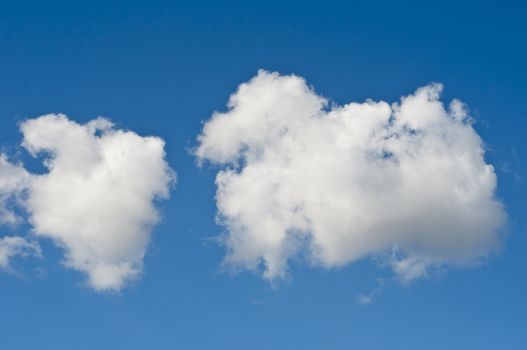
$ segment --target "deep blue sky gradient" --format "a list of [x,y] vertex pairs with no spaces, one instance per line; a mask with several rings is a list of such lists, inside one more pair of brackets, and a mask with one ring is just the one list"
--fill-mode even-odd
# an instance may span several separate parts
[[[157,135],[165,138],[168,161],[178,174],[178,183],[171,199],[161,204],[164,221],[156,227],[146,259],[144,277],[118,294],[98,294],[82,286],[84,276],[60,265],[62,251],[43,240],[44,259],[17,260],[22,277],[0,272],[0,349],[431,349],[527,349],[527,221],[526,215],[527,158],[527,7],[504,1],[492,6],[478,2],[380,2],[238,1],[234,2],[84,1],[1,1],[0,10],[0,149],[25,161],[33,171],[42,171],[41,165],[16,147],[21,139],[17,126],[20,120],[59,111],[82,123],[100,115],[109,117],[120,126],[143,135]],[[392,282],[369,306],[359,305],[355,297],[376,287],[378,277],[390,278],[390,272],[367,260],[336,270],[323,270],[292,261],[292,279],[275,289],[251,273],[230,276],[219,269],[224,250],[212,241],[223,230],[214,223],[214,167],[197,168],[189,152],[203,123],[214,110],[224,110],[229,94],[261,68],[302,75],[320,93],[338,103],[380,98],[391,102],[434,80],[445,84],[444,101],[457,97],[469,104],[476,128],[487,144],[486,159],[495,165],[499,181],[498,196],[503,199],[509,214],[509,226],[502,253],[482,267],[455,270],[403,286]],[[28,233],[28,226],[11,229],[2,226],[0,235]]]

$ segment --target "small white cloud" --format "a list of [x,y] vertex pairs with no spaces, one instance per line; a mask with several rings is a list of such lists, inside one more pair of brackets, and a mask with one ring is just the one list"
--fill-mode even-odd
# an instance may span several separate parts
[[[22,220],[15,213],[14,207],[20,206],[27,215],[34,235],[38,237],[48,237],[65,250],[65,265],[88,274],[88,284],[96,290],[119,290],[129,281],[141,273],[143,260],[153,227],[159,219],[154,200],[168,197],[170,185],[175,182],[175,174],[165,161],[164,141],[156,137],[142,137],[130,131],[117,130],[108,119],[99,118],[82,125],[69,120],[65,115],[47,115],[22,122],[23,146],[34,156],[45,156],[44,164],[50,171],[40,175],[28,173],[21,164],[10,163],[4,154],[0,154],[0,224],[15,224]],[[37,243],[27,241],[21,237],[6,237],[0,243],[0,268],[8,269],[10,257],[40,252]]]
[[20,218],[16,215],[12,209],[13,203],[9,203],[13,201],[16,203],[19,202],[20,197],[25,188],[26,188],[29,175],[22,165],[19,165],[9,162],[6,155],[0,153],[0,225],[5,224],[15,224],[19,222]]
[[360,304],[367,305],[372,304],[373,300],[372,296],[369,294],[359,294],[357,297],[357,302]]
[[28,241],[21,237],[17,236],[9,236],[5,237],[0,237],[0,269],[9,271],[11,268],[10,260],[15,257],[20,256],[20,257],[33,256],[41,257],[41,252],[40,247],[37,242],[32,242]]
[[100,118],[83,125],[70,120],[64,115],[47,115],[34,119],[28,120],[20,125],[23,136],[23,146],[34,156],[41,154],[46,156],[45,165],[49,171],[40,175],[31,175],[27,181],[27,198],[22,202],[29,215],[29,220],[37,237],[48,237],[65,250],[65,265],[88,274],[88,284],[96,290],[119,290],[130,280],[138,276],[142,270],[143,258],[149,242],[152,228],[160,220],[154,202],[157,198],[168,198],[170,184],[175,181],[175,175],[165,160],[164,141],[157,137],[142,137],[133,132],[115,129],[110,121]]
[[206,160],[226,166],[216,176],[218,220],[227,230],[225,241],[228,252],[224,263],[235,269],[256,269],[263,266],[263,277],[270,280],[287,276],[288,260],[299,253],[307,254],[309,263],[329,268],[341,266],[366,257],[389,256],[395,247],[400,257],[388,259],[388,263],[403,282],[425,275],[431,266],[471,264],[491,254],[499,246],[499,231],[506,217],[503,206],[495,196],[497,181],[493,166],[485,162],[482,141],[472,126],[464,105],[456,99],[446,109],[439,99],[442,88],[440,84],[428,85],[394,103],[368,101],[328,107],[327,101],[312,90],[302,78],[260,71],[256,77],[241,86],[230,98],[227,113],[216,112],[205,124],[195,152],[199,163]]

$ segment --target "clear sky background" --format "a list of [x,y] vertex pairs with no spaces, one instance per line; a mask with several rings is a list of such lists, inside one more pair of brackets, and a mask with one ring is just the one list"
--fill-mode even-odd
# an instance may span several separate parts
[[[161,203],[162,221],[155,229],[141,278],[119,293],[97,293],[80,285],[85,276],[61,266],[62,252],[48,241],[42,240],[44,259],[17,260],[20,276],[0,272],[0,349],[488,349],[527,349],[527,221],[525,217],[527,169],[525,162],[527,143],[527,27],[524,7],[503,1],[494,6],[475,2],[265,2],[133,1],[40,2],[20,1],[0,4],[0,145],[4,151],[16,152],[21,136],[17,125],[27,118],[58,111],[81,123],[101,115],[141,135],[157,135],[166,140],[167,161],[178,172],[178,183],[169,200]],[[445,274],[415,281],[405,286],[393,282],[368,305],[357,304],[357,296],[378,287],[377,278],[390,277],[392,273],[367,260],[338,269],[326,270],[292,262],[292,279],[276,288],[250,272],[232,276],[219,269],[225,251],[211,240],[223,230],[214,223],[215,167],[198,168],[188,150],[196,145],[195,137],[214,110],[224,110],[229,95],[261,68],[303,76],[320,93],[338,103],[373,99],[393,102],[418,87],[434,81],[445,84],[444,101],[457,97],[467,103],[476,122],[474,127],[486,143],[486,160],[496,167],[499,195],[508,211],[508,234],[501,253],[482,267],[451,269]],[[38,172],[43,166],[21,151],[27,167]],[[2,229],[1,235],[24,233],[28,226]]]

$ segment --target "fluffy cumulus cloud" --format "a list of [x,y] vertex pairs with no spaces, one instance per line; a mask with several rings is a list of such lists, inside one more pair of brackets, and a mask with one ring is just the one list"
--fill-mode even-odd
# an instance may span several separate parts
[[[44,156],[44,164],[48,171],[42,174],[29,174],[21,166],[10,164],[5,158],[0,158],[0,217],[5,222],[15,221],[17,217],[4,205],[20,190],[25,194],[18,201],[27,213],[34,236],[50,238],[65,251],[65,265],[87,274],[89,285],[97,290],[119,290],[130,280],[139,276],[153,226],[160,219],[155,204],[156,199],[168,197],[171,184],[175,179],[175,174],[165,161],[164,141],[157,137],[142,137],[133,132],[116,129],[108,119],[99,118],[82,125],[70,120],[64,115],[47,115],[23,122],[20,127],[23,135],[22,146],[34,156]],[[16,252],[30,247],[17,240],[16,249],[6,250]]]
[[200,162],[207,161],[224,166],[216,176],[218,220],[226,229],[224,241],[228,251],[224,264],[236,269],[263,269],[263,277],[270,280],[286,276],[291,258],[300,256],[314,266],[338,267],[366,257],[382,258],[404,282],[423,276],[434,266],[473,264],[489,256],[499,245],[501,227],[505,219],[504,207],[495,196],[497,181],[493,167],[485,162],[483,145],[462,103],[455,99],[446,108],[440,100],[442,85],[434,84],[423,87],[393,104],[369,100],[340,106],[331,104],[312,90],[302,78],[260,71],[257,76],[242,85],[230,98],[227,112],[214,114],[204,126],[194,153]]

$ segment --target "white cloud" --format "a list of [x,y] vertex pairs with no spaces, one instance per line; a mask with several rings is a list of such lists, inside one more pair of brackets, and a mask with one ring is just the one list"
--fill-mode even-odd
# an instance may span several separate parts
[[372,304],[373,302],[374,295],[371,293],[367,294],[359,294],[356,299],[357,303],[361,304],[366,305]]
[[496,176],[493,167],[485,162],[482,141],[474,129],[462,103],[455,99],[446,109],[439,99],[442,85],[436,84],[425,86],[394,104],[370,101],[328,107],[328,102],[308,87],[302,78],[260,71],[256,77],[241,86],[230,98],[227,112],[214,114],[204,126],[195,154],[200,162],[208,160],[225,166],[216,177],[218,221],[226,227],[225,243],[228,251],[224,264],[236,269],[264,269],[263,277],[270,280],[287,276],[288,260],[302,253],[312,265],[327,267],[341,266],[366,257],[383,257],[403,282],[425,275],[431,266],[471,264],[485,258],[499,246],[499,231],[506,217],[502,204],[495,198]]
[[35,256],[41,256],[40,246],[36,242],[32,242],[28,241],[21,237],[17,236],[9,236],[5,237],[0,237],[0,269],[5,270],[11,270],[10,259],[16,256],[20,256],[24,257],[32,255]]
[[19,218],[12,209],[13,205],[18,201],[26,186],[29,178],[29,175],[21,165],[16,165],[9,162],[6,155],[0,153],[0,225],[5,224],[15,224],[19,222]]
[[175,174],[169,167],[164,158],[164,140],[156,137],[142,137],[133,132],[115,129],[108,120],[100,118],[83,125],[70,120],[64,115],[47,115],[34,119],[28,120],[20,125],[23,136],[23,146],[34,156],[41,154],[46,155],[45,165],[50,172],[43,174],[32,174],[27,184],[27,196],[23,204],[28,212],[34,235],[41,237],[48,237],[65,250],[65,265],[88,274],[88,284],[96,290],[118,290],[141,272],[144,255],[149,242],[152,228],[160,218],[153,202],[158,198],[168,198],[170,183],[175,180]]

